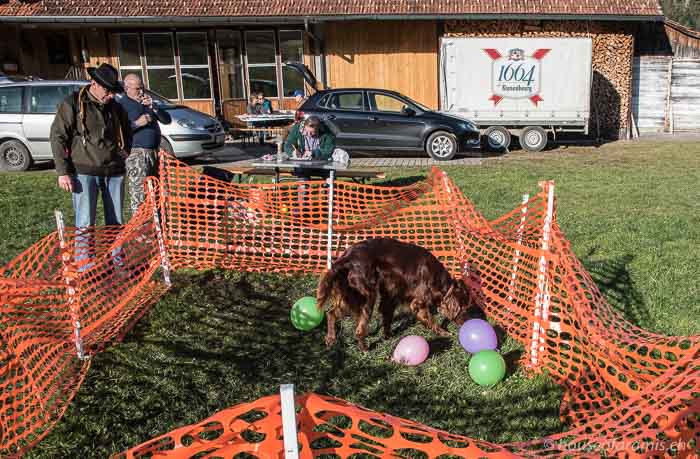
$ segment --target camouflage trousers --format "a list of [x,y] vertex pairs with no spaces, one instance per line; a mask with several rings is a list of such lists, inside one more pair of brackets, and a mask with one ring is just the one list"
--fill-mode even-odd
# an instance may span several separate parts
[[130,214],[132,218],[145,198],[145,191],[144,186],[146,177],[151,176],[157,176],[158,172],[158,154],[156,149],[136,148],[131,148],[131,152],[126,161],[128,190],[130,201]]

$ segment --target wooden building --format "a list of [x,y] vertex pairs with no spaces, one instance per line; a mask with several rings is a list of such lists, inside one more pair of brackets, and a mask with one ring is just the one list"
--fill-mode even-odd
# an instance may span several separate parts
[[109,61],[124,74],[134,72],[141,74],[147,86],[175,101],[230,120],[243,111],[250,92],[262,91],[279,108],[295,108],[293,92],[306,89],[301,78],[284,65],[288,62],[304,62],[326,87],[374,87],[396,90],[428,106],[439,109],[440,39],[445,36],[582,36],[593,37],[593,132],[606,137],[625,135],[630,125],[633,55],[640,30],[664,20],[657,0],[588,0],[511,1],[473,0],[269,0],[163,0],[156,2],[141,0],[6,0],[0,3],[0,71],[48,78],[84,78],[86,67]]

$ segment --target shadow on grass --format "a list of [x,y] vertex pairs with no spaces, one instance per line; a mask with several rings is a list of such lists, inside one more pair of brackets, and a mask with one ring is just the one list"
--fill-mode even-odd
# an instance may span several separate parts
[[408,186],[424,180],[425,180],[426,176],[406,176],[408,177],[403,177],[381,181],[372,184],[374,185],[381,186],[394,186],[398,187],[403,186]]
[[[200,274],[177,273],[173,278],[177,287],[162,299],[124,342],[95,357],[90,372],[73,404],[57,427],[28,457],[105,457],[183,425],[197,422],[220,410],[278,392],[280,384],[295,383],[297,393],[312,392],[339,397],[377,411],[414,420],[459,434],[500,442],[527,439],[562,430],[557,413],[562,391],[552,383],[515,378],[512,387],[485,391],[472,383],[467,374],[466,355],[454,338],[437,338],[428,333],[408,314],[399,314],[394,323],[394,338],[384,341],[380,333],[372,338],[376,348],[370,353],[359,353],[349,323],[344,323],[337,345],[327,351],[323,341],[325,325],[304,334],[291,326],[288,310],[295,300],[314,291],[315,277],[285,277],[270,275],[212,271]],[[418,368],[404,367],[390,362],[391,351],[404,333],[424,333],[431,342],[431,358]],[[379,329],[379,320],[372,321],[372,330]],[[510,375],[514,369],[515,357],[509,366]]]
[[621,313],[624,317],[635,325],[644,328],[648,328],[652,325],[649,310],[642,296],[637,289],[630,273],[629,267],[634,259],[634,256],[629,254],[618,258],[602,260],[593,260],[594,250],[592,250],[581,260],[600,290],[612,306]]

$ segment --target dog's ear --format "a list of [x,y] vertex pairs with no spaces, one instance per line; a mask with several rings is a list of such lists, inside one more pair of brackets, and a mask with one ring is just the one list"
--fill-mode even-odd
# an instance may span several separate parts
[[452,285],[444,297],[438,309],[441,314],[458,325],[462,325],[466,320],[469,309],[474,305],[468,289],[461,281],[453,281]]
[[457,291],[459,288],[458,282],[453,281],[450,287],[444,296],[438,308],[438,312],[451,321],[454,321],[460,314],[462,306],[459,304]]

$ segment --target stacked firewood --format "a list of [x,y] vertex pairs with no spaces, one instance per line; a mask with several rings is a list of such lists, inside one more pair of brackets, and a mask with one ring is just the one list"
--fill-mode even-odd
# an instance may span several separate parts
[[450,37],[591,37],[593,41],[592,67],[593,71],[591,110],[591,134],[607,138],[617,138],[623,135],[628,127],[631,93],[633,46],[633,30],[630,25],[622,23],[609,23],[577,21],[446,21],[443,36]]

